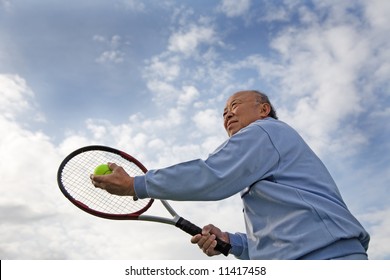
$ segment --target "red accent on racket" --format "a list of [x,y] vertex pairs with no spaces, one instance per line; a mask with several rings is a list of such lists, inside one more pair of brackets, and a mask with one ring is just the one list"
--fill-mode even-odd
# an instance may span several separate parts
[[[187,220],[179,216],[166,200],[159,200],[170,214],[171,218],[147,215],[143,214],[153,205],[154,199],[134,199],[130,196],[121,196],[113,195],[104,190],[97,188],[91,183],[90,176],[96,166],[109,162],[115,163],[123,168],[132,177],[143,175],[148,171],[136,158],[123,152],[109,147],[93,145],[81,148],[73,152],[66,157],[60,165],[57,174],[57,181],[61,191],[75,206],[88,213],[102,218],[118,220],[138,220],[158,222],[173,225],[181,229],[191,235],[201,234],[202,229]],[[217,244],[216,249],[226,256],[230,253],[231,245],[217,238]]]

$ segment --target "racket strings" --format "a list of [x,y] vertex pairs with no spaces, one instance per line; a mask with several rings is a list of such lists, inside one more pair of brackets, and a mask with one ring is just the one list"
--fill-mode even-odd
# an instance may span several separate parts
[[71,197],[91,209],[99,212],[111,214],[131,214],[142,210],[148,205],[149,201],[148,199],[144,200],[140,199],[135,202],[132,197],[126,196],[121,196],[113,195],[104,190],[95,187],[90,180],[90,176],[94,171],[95,167],[108,162],[112,162],[124,168],[127,173],[131,176],[143,175],[144,173],[137,165],[130,161],[125,159],[119,155],[105,151],[90,150],[92,151],[86,151],[75,156],[64,166],[61,176],[62,184]]

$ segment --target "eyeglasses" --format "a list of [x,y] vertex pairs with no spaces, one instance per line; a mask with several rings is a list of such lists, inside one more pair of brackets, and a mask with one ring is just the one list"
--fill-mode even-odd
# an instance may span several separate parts
[[247,103],[251,103],[254,102],[256,104],[262,104],[262,102],[257,101],[259,100],[252,101],[254,100],[249,100],[245,101],[238,99],[234,99],[229,106],[225,107],[223,114],[224,119],[228,113],[236,109],[239,105]]

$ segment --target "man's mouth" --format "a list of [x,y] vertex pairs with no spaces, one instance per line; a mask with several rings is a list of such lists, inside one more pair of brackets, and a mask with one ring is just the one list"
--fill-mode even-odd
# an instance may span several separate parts
[[234,123],[238,122],[234,120],[230,120],[232,121],[228,121],[227,126],[228,127]]

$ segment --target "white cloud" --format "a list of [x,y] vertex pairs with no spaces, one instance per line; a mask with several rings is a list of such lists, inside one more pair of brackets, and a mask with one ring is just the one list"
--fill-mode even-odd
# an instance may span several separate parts
[[111,48],[118,48],[121,43],[121,36],[117,35],[113,35],[115,36],[112,36],[110,43]]
[[94,41],[99,42],[106,42],[106,38],[104,36],[100,35],[94,35],[93,38]]
[[160,151],[164,149],[166,145],[166,143],[161,139],[154,139],[150,141],[149,141],[147,145],[148,145],[148,149],[152,149],[154,151]]
[[242,16],[247,13],[249,9],[251,4],[251,0],[223,0],[219,7],[219,10],[224,13],[229,17],[235,17]]
[[0,74],[0,108],[3,112],[4,116],[13,119],[25,119],[24,124],[27,125],[33,122],[44,123],[46,122],[46,118],[44,114],[38,110],[40,105],[35,101],[35,96],[33,92],[30,88],[26,83],[25,80],[18,75]]
[[[126,54],[122,51],[120,49],[124,43],[122,42],[122,38],[118,35],[114,35],[109,39],[101,35],[94,35],[93,38],[94,41],[99,43],[105,45],[108,50],[104,50],[98,57],[95,61],[98,63],[104,64],[109,63],[119,64],[124,62]],[[125,42],[125,44],[129,44],[129,42]]]
[[[173,57],[172,53],[181,52],[189,54],[194,53],[202,39],[211,40],[211,36],[195,35],[195,30],[200,30],[205,27],[192,25],[182,26],[180,31],[171,35],[168,50],[156,60],[162,65],[169,77],[174,76],[174,80],[155,75],[156,79],[148,81],[148,87],[159,94],[157,100],[178,100],[182,105],[185,96],[178,81],[190,78],[194,84],[200,82],[210,84],[209,92],[219,92],[225,98],[234,91],[244,88],[250,88],[260,82],[253,79],[245,81],[236,79],[236,74],[243,70],[254,69],[258,71],[261,79],[277,90],[276,98],[271,98],[274,102],[278,102],[277,110],[281,118],[294,126],[318,153],[323,154],[342,151],[345,156],[353,155],[363,145],[367,143],[367,136],[354,125],[354,120],[367,109],[363,106],[364,95],[370,95],[369,85],[374,86],[384,82],[390,68],[386,63],[389,57],[385,42],[373,43],[374,33],[369,29],[365,28],[349,13],[347,4],[339,4],[332,6],[322,3],[320,7],[329,13],[327,18],[323,19],[317,14],[301,5],[299,10],[297,5],[285,6],[285,10],[298,9],[303,25],[291,25],[282,30],[271,42],[271,46],[277,53],[272,60],[256,55],[250,55],[239,61],[218,61],[219,57],[215,52],[192,70],[180,65],[181,71],[176,71],[179,67],[172,67],[178,64],[184,65],[184,60],[169,61],[169,57]],[[361,77],[370,75],[374,78],[371,83],[357,83]],[[213,103],[205,104],[200,97],[200,102],[195,102],[194,106],[206,109]],[[347,149],[343,147],[346,138],[353,139]],[[169,67],[175,68],[174,75],[170,75]],[[345,134],[341,135],[337,133],[342,127]],[[209,100],[216,100],[214,95],[210,95]],[[351,125],[347,124],[347,120],[352,120]]]
[[390,27],[389,26],[389,20],[388,16],[390,11],[390,2],[388,1],[378,0],[375,0],[367,2],[362,1],[365,7],[364,11],[366,15],[366,16],[373,28],[378,29],[385,31],[389,31]]
[[[0,140],[0,152],[2,159],[0,165],[2,172],[2,179],[3,183],[1,201],[11,203],[24,205],[27,201],[39,199],[40,196],[47,197],[53,197],[50,190],[46,195],[45,193],[50,186],[51,176],[54,172],[53,162],[58,162],[59,157],[55,152],[54,148],[50,141],[50,138],[40,132],[32,132],[24,129],[17,124],[0,116],[0,132],[2,136]],[[44,213],[45,205],[33,204],[27,206]],[[11,187],[12,191],[6,191]],[[52,205],[56,204],[53,201]]]
[[153,101],[157,104],[169,104],[176,99],[179,94],[179,90],[173,85],[171,83],[164,81],[166,80],[154,79],[150,79],[152,80],[147,80],[147,85],[148,89],[152,92],[153,96]]
[[178,101],[178,105],[181,106],[186,106],[194,102],[200,95],[200,94],[196,87],[192,86],[184,86],[182,89],[182,94],[179,96]]
[[[51,138],[39,131],[32,131],[19,124],[16,117],[23,116],[27,113],[41,114],[36,111],[34,94],[24,79],[16,75],[1,75],[1,106],[6,106],[7,110],[1,110],[0,117],[0,146],[2,178],[0,204],[2,226],[0,230],[1,239],[0,244],[0,252],[1,258],[12,259],[60,259],[94,257],[87,252],[94,252],[94,242],[101,242],[97,228],[80,221],[78,216],[71,214],[73,210],[61,194],[56,183],[56,172],[60,162],[69,149],[66,144],[59,149],[53,144]],[[78,136],[76,141],[63,141],[67,142],[73,142],[73,146],[81,147],[82,142]],[[104,254],[97,249],[96,255],[104,259]],[[74,248],[79,246],[79,251]],[[75,242],[70,240],[80,240]]]
[[[277,59],[271,60],[254,56],[247,60],[248,65],[252,65],[258,69],[261,77],[276,85],[280,94],[278,100],[282,105],[277,108],[281,118],[294,126],[298,130],[317,152],[321,153],[343,151],[346,156],[357,151],[358,147],[367,142],[367,137],[364,132],[353,126],[354,119],[368,109],[363,105],[372,93],[368,89],[370,84],[378,86],[378,80],[373,81],[368,80],[362,84],[358,82],[361,77],[372,77],[373,70],[372,65],[374,59],[376,65],[384,65],[388,56],[385,45],[372,39],[376,35],[371,28],[364,28],[346,15],[347,11],[345,6],[338,6],[338,11],[334,6],[330,11],[328,19],[321,23],[319,19],[304,27],[291,25],[272,40],[271,47],[278,52]],[[356,140],[349,144],[349,153],[345,151],[345,137]],[[346,120],[352,121],[352,127],[347,126]],[[342,130],[345,134],[338,133]]]
[[201,44],[211,44],[215,42],[217,37],[213,28],[211,27],[200,26],[192,25],[189,30],[183,31],[183,30],[176,33],[173,33],[169,39],[169,43],[168,50],[174,52],[178,52],[182,53],[186,55],[192,55],[197,49]]
[[181,70],[180,63],[180,59],[177,57],[171,57],[164,59],[163,57],[155,56],[151,60],[145,70],[144,77],[148,79],[162,79],[168,82],[174,81],[179,75]]
[[[104,36],[98,34],[93,36],[93,41],[100,43],[101,43],[112,49],[116,49],[120,47],[123,43],[122,37],[119,35],[114,35],[110,38],[107,38]],[[125,42],[125,44],[129,44],[129,42]]]
[[34,95],[31,89],[27,86],[26,81],[19,76],[18,75],[0,74],[0,109],[3,115],[9,118],[13,118],[19,114],[25,111],[30,110],[33,108],[31,101]]
[[390,257],[390,223],[390,208],[375,211],[371,211],[366,214],[359,216],[362,222],[368,225],[370,229],[371,239],[369,248],[368,252],[370,259],[389,259]]
[[0,115],[0,150],[1,158],[0,167],[2,171],[2,183],[0,187],[1,194],[0,201],[0,207],[2,226],[0,230],[1,239],[0,244],[0,249],[1,258],[14,259],[22,258],[27,259],[34,259],[61,258],[67,256],[67,252],[62,250],[64,245],[59,241],[67,236],[58,220],[58,210],[65,204],[56,185],[55,178],[56,170],[61,158],[48,136],[40,132],[35,132],[27,130],[14,121]]
[[123,52],[114,50],[110,50],[112,51],[104,51],[96,60],[96,62],[101,63],[120,63],[124,62],[124,59],[125,55]]
[[199,131],[205,134],[210,135],[215,135],[215,132],[219,130],[219,129],[222,125],[222,118],[220,113],[221,112],[214,109],[205,109],[207,110],[200,111],[192,118],[195,123],[195,124]]
[[93,138],[97,140],[104,139],[104,138],[108,133],[108,129],[110,125],[111,125],[109,121],[105,120],[97,120],[93,121],[90,119],[86,121],[86,126],[88,130],[92,133]]
[[96,142],[94,142],[94,139],[90,138],[85,135],[74,132],[69,132],[58,146],[58,153],[64,156],[77,149],[83,146],[91,145],[92,144],[96,143],[100,139],[96,139]]
[[[129,122],[115,125],[106,120],[87,120],[83,131],[68,131],[65,137],[58,145],[54,145],[51,138],[41,132],[36,132],[22,127],[15,119],[5,116],[3,109],[0,114],[0,146],[2,178],[0,204],[0,217],[3,225],[0,230],[0,255],[2,259],[174,259],[179,255],[184,259],[193,259],[206,258],[196,246],[190,244],[188,235],[173,227],[159,224],[134,222],[122,223],[96,218],[80,211],[64,198],[57,187],[56,178],[57,169],[62,159],[72,151],[85,145],[100,143],[120,148],[136,156],[148,166],[153,165],[162,166],[193,158],[201,153],[201,147],[196,144],[177,145],[177,140],[170,138],[160,138],[170,134],[171,130],[180,129],[183,124],[182,113],[179,109],[171,108],[163,118],[149,119],[139,115],[134,115],[129,118]],[[1,104],[15,108],[6,112],[10,116],[24,114],[23,110],[31,111],[35,94],[29,88],[25,80],[18,76],[2,76],[2,86]],[[188,204],[171,205],[191,219],[196,216],[208,217],[207,222],[211,222],[216,219],[208,214],[207,208],[218,206],[203,204],[194,216],[194,211],[188,211]],[[220,209],[226,213],[234,213],[230,204],[221,204]],[[157,230],[164,238],[164,242],[152,241]],[[164,215],[162,208],[157,206],[152,209],[152,214]],[[137,239],[137,243],[125,248],[122,244],[128,244]],[[20,102],[25,105],[19,108],[13,105]],[[194,92],[194,88],[188,87],[186,92]],[[145,255],[145,250],[151,251]],[[139,239],[139,232],[143,233]],[[161,249],[155,251],[156,246]]]

